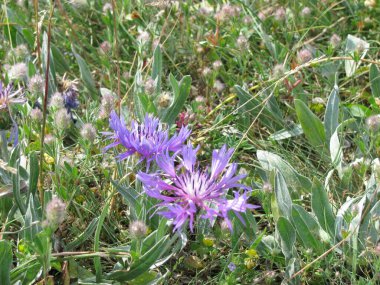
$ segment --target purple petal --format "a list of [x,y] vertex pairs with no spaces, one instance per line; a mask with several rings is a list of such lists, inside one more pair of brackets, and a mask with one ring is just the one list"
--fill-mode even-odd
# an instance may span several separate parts
[[199,149],[199,146],[193,149],[193,148],[190,143],[187,145],[182,147],[182,151],[181,152],[183,160],[183,166],[189,171],[193,171],[196,161],[196,154]]
[[220,150],[214,150],[212,156],[211,176],[211,179],[216,179],[217,176],[224,170],[228,163],[231,157],[234,150],[232,147],[228,151],[225,144]]

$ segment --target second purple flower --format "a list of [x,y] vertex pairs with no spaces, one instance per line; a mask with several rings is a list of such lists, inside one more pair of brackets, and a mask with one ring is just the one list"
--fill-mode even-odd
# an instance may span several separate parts
[[[213,150],[211,169],[201,169],[198,164],[196,154],[198,148],[194,149],[189,145],[183,147],[180,152],[170,156],[168,152],[157,157],[156,162],[162,172],[152,174],[140,172],[137,177],[143,184],[146,194],[151,197],[161,200],[159,206],[163,209],[159,214],[173,221],[175,231],[179,229],[189,220],[190,231],[193,231],[195,218],[200,213],[200,217],[212,221],[217,217],[223,218],[232,230],[232,226],[227,214],[232,210],[242,220],[240,213],[244,213],[248,209],[252,209],[258,207],[247,203],[249,188],[237,182],[245,177],[245,175],[236,175],[237,167],[236,163],[228,164],[234,149],[228,149],[224,146],[221,150]],[[234,198],[227,199],[227,192],[235,187]],[[237,191],[238,187],[243,191]]]
[[115,146],[122,145],[125,149],[125,151],[119,154],[118,158],[122,160],[133,154],[138,154],[140,157],[140,161],[145,160],[149,166],[150,162],[155,159],[157,155],[164,153],[166,151],[170,151],[174,152],[180,150],[191,132],[187,127],[182,127],[178,133],[174,134],[170,139],[168,130],[162,124],[159,119],[147,114],[143,123],[140,124],[135,121],[132,121],[130,128],[127,128],[123,119],[118,117],[115,111],[112,111],[110,115],[110,126],[114,132],[105,133],[113,142],[104,148],[105,151]]

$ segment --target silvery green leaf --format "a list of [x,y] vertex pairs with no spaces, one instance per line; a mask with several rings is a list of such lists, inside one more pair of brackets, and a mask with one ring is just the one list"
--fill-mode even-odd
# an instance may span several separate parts
[[[357,37],[350,35],[348,35],[346,43],[346,47],[345,52],[346,56],[353,56],[355,52],[357,53],[360,59],[364,58],[369,49],[369,43]],[[349,77],[353,75],[359,66],[361,62],[362,61],[356,62],[353,60],[346,60],[345,63],[345,68],[346,76]]]

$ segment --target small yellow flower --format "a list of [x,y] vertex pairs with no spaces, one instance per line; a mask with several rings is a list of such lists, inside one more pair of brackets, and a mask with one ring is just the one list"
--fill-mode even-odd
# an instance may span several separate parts
[[54,158],[45,153],[44,154],[44,159],[47,164],[54,164],[55,161]]
[[24,253],[26,249],[24,242],[21,240],[18,245],[18,250],[20,253]]
[[212,247],[214,244],[214,240],[211,238],[205,238],[202,240],[203,244],[204,245],[208,247]]
[[255,259],[259,258],[259,256],[256,250],[254,249],[248,249],[250,250],[246,250],[245,253],[245,254],[249,256],[250,258]]

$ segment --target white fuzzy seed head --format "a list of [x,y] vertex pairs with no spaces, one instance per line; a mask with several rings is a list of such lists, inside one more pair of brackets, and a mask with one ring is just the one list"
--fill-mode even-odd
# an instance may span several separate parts
[[8,75],[11,80],[25,80],[27,76],[28,68],[26,64],[22,62],[18,63],[17,63],[10,68],[8,72]]
[[90,142],[92,142],[96,139],[96,135],[97,135],[95,127],[90,123],[87,123],[83,125],[80,133],[81,133],[82,138]]
[[54,136],[50,134],[46,134],[44,138],[44,143],[49,145],[53,143],[54,143],[55,139],[55,138]]
[[204,77],[208,77],[210,74],[211,76],[212,70],[208,67],[204,67],[201,71],[201,72]]
[[375,6],[376,8],[376,0],[365,0],[364,3],[365,7],[369,8],[370,9],[374,8]]
[[222,61],[221,60],[218,60],[214,61],[212,65],[214,70],[219,70],[223,65]]
[[54,108],[59,109],[64,108],[64,99],[61,93],[57,92],[51,97],[49,106]]
[[372,115],[366,119],[366,124],[369,130],[374,132],[379,130],[380,124],[380,115]]
[[312,99],[312,104],[319,104],[323,105],[325,104],[325,100],[323,98],[319,97],[315,97],[313,98]]
[[63,130],[65,130],[69,128],[71,124],[71,117],[67,110],[64,108],[59,110],[58,110],[55,115],[54,121],[57,128]]
[[223,91],[225,88],[225,84],[221,82],[221,81],[217,79],[216,81],[215,79],[214,85],[213,87],[216,92],[219,93],[223,92]]
[[313,57],[313,56],[310,50],[306,48],[303,49],[298,52],[297,58],[298,62],[302,64],[310,61]]
[[104,5],[102,9],[103,13],[106,14],[109,12],[112,13],[112,5],[111,3],[108,3],[104,4]]
[[270,183],[266,181],[267,182],[264,182],[262,186],[262,190],[267,193],[271,193],[273,192],[273,188],[271,184]]
[[29,81],[28,86],[29,91],[33,94],[42,94],[44,90],[44,86],[45,82],[43,77],[41,75],[37,74],[35,74],[35,75],[31,77]]
[[274,18],[278,21],[284,21],[286,18],[286,11],[284,7],[279,7],[279,9],[278,7],[274,13]]
[[64,221],[66,213],[66,204],[59,198],[55,196],[54,196],[51,201],[50,200],[46,206],[46,214],[47,224],[51,226],[57,226],[61,224]]
[[310,16],[312,11],[311,10],[309,7],[304,7],[301,12],[301,16],[303,17],[307,17]]
[[144,44],[145,43],[149,41],[150,39],[150,34],[146,31],[141,31],[137,37],[137,40],[142,43]]
[[131,236],[137,239],[140,239],[146,236],[148,231],[148,228],[144,222],[140,221],[134,221],[130,224],[129,229],[129,231]]
[[43,119],[43,115],[42,111],[38,108],[33,108],[35,109],[32,109],[30,113],[30,118],[31,116],[32,121],[39,122],[41,122]]
[[158,106],[161,108],[166,108],[170,106],[172,102],[173,99],[171,93],[169,92],[163,92],[158,98]]

